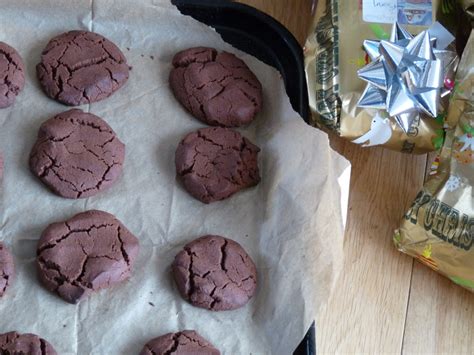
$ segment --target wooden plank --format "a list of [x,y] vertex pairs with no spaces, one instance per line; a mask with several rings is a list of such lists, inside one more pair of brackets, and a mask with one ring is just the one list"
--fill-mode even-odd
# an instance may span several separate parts
[[312,0],[293,0],[289,1],[285,0],[238,0],[237,2],[245,3],[258,9],[270,15],[275,18],[290,30],[299,42],[300,44],[304,44],[311,21]]
[[399,225],[401,217],[422,185],[426,156],[411,156],[378,148],[363,149],[348,143],[344,143],[342,152],[352,162],[351,192],[349,206],[349,215],[344,249],[345,255],[343,271],[330,300],[318,319],[317,343],[318,353],[401,353],[412,266],[412,259],[397,252],[392,243],[393,232]]
[[474,298],[473,294],[456,285],[446,278],[436,273],[420,263],[415,262],[407,318],[403,350],[403,354],[433,354],[437,353],[454,354],[474,354],[474,339],[473,335],[474,323]]

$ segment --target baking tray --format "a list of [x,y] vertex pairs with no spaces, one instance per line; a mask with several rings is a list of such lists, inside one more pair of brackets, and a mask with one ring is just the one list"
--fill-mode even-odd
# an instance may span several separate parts
[[[304,120],[308,122],[309,111],[308,98],[304,66],[304,60],[302,48],[291,33],[280,23],[268,15],[250,6],[225,0],[171,0],[173,4],[177,6],[181,13],[188,15],[214,28],[222,37],[226,41],[235,47],[256,57],[267,64],[276,68],[281,74],[293,109],[299,113]],[[298,355],[316,355],[315,336],[315,324],[313,323],[302,341],[293,354]],[[285,336],[280,334],[274,336]]]

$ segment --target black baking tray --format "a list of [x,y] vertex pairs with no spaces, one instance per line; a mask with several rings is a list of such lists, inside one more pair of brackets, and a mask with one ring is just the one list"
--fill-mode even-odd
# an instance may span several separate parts
[[[304,120],[308,123],[309,111],[308,98],[304,65],[304,60],[302,48],[291,33],[280,23],[268,15],[250,6],[226,0],[171,0],[183,14],[188,15],[214,28],[222,37],[226,41],[235,47],[252,55],[269,65],[275,67],[281,74],[284,81],[286,90],[293,108],[299,113]],[[315,324],[313,323],[302,341],[295,351],[293,355],[316,355],[315,334]],[[280,337],[285,334],[274,334]]]

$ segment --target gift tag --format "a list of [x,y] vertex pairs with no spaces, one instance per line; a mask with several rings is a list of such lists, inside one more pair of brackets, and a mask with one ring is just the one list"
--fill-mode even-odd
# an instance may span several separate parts
[[362,0],[363,19],[365,22],[386,23],[393,23],[397,21],[403,25],[412,25],[429,26],[432,22],[433,11],[432,8],[432,0]]
[[397,4],[398,0],[363,0],[362,7],[363,11],[363,19],[365,22],[386,23],[394,23],[397,18]]

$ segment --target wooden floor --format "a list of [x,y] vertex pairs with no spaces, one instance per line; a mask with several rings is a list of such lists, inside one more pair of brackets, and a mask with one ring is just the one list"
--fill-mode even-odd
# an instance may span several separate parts
[[[427,353],[474,354],[474,295],[464,290],[410,258],[395,250],[391,237],[402,216],[423,184],[428,159],[426,155],[414,156],[377,148],[364,149],[331,136],[332,146],[352,162],[351,190],[347,228],[345,238],[345,254],[344,269],[328,305],[317,320],[317,344],[318,354],[330,353],[411,354]],[[304,43],[311,16],[312,0],[240,0],[268,13],[276,18],[292,31],[300,43]]]

